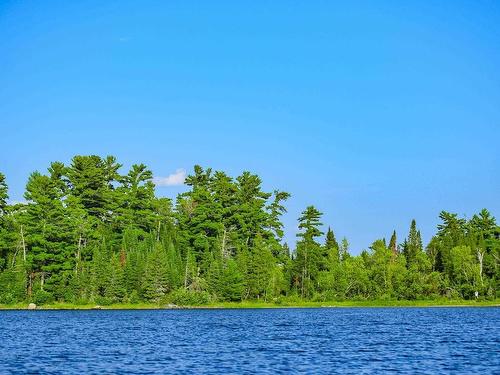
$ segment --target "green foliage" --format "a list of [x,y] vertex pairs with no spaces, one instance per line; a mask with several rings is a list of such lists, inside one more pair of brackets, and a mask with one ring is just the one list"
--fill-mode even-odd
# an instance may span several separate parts
[[0,303],[10,304],[16,302],[22,301],[26,298],[25,291],[26,293],[25,286],[26,282],[25,273],[21,266],[14,266],[0,273]]
[[181,288],[172,292],[168,297],[169,301],[174,304],[180,306],[196,306],[205,305],[211,302],[211,297],[209,293],[204,291],[194,291]]
[[156,243],[153,250],[149,254],[148,253],[143,282],[143,295],[146,300],[153,302],[159,302],[162,297],[164,297],[171,288],[168,282],[168,264],[167,255],[161,243]]
[[212,262],[208,275],[208,283],[209,291],[221,301],[239,301],[243,298],[244,284],[243,276],[238,267],[237,263],[232,259],[223,260],[217,259]]
[[302,298],[308,298],[312,296],[318,282],[318,275],[323,263],[322,255],[323,252],[320,244],[315,239],[323,234],[319,228],[323,225],[320,221],[322,214],[313,206],[309,206],[301,215],[298,226],[301,231],[297,235],[300,239],[297,244],[295,263],[295,276],[294,274],[295,283]]
[[114,302],[112,298],[107,297],[103,296],[97,296],[95,299],[96,306],[97,305],[104,306],[108,306],[112,304]]
[[394,256],[397,256],[398,252],[398,248],[396,231],[393,231],[393,233],[391,236],[389,244],[389,248],[392,252]]
[[8,189],[5,177],[1,172],[0,175],[0,215],[1,215],[5,214],[7,206],[8,193]]
[[156,304],[166,301],[180,305],[197,305],[217,301],[227,303],[247,300],[282,303],[302,300],[411,300],[435,298],[476,298],[497,298],[500,288],[500,228],[489,211],[483,209],[468,221],[448,212],[441,212],[437,232],[424,249],[420,232],[414,219],[407,237],[399,245],[394,231],[387,246],[385,240],[378,240],[359,255],[351,255],[346,237],[338,242],[331,227],[323,237],[322,213],[313,206],[307,207],[299,217],[297,243],[291,248],[283,243],[284,229],[281,217],[286,212],[285,203],[291,194],[281,191],[264,191],[259,176],[246,171],[234,178],[223,172],[197,166],[186,180],[188,191],[179,195],[175,201],[155,196],[152,172],[143,164],[135,164],[123,174],[115,157],[74,156],[69,165],[53,162],[45,173],[35,172],[29,176],[25,192],[26,204],[8,204],[8,192],[5,178],[0,172],[0,303],[12,304],[24,301],[46,304],[54,301],[81,304],[95,303],[101,305],[150,302]]
[[43,290],[40,289],[35,292],[33,298],[33,302],[37,305],[41,305],[48,304],[54,301],[54,297],[53,294],[47,291]]
[[136,304],[140,302],[140,300],[138,292],[135,290],[130,293],[129,302],[133,304]]
[[414,265],[419,255],[423,250],[421,235],[419,230],[417,230],[416,221],[412,220],[408,237],[404,242],[402,246],[402,252],[406,259],[407,267],[409,268]]

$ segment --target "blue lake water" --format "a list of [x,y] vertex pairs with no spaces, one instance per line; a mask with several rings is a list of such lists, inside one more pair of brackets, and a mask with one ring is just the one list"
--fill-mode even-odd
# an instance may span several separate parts
[[500,374],[500,308],[326,308],[318,309],[215,310],[85,311],[0,311],[0,373],[94,374],[169,373],[236,373],[240,374],[313,373],[350,373],[355,374],[388,372],[406,374],[424,373],[485,374]]

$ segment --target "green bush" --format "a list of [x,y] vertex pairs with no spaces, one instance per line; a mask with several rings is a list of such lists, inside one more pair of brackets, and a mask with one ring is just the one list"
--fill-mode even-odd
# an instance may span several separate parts
[[291,294],[283,298],[282,299],[282,303],[291,304],[299,304],[304,301],[303,300],[300,296],[294,293],[295,294]]
[[138,294],[137,291],[133,290],[129,297],[129,302],[133,304],[136,304],[140,302],[140,299]]
[[14,304],[16,301],[15,297],[12,293],[6,292],[4,294],[0,294],[0,303],[9,305],[10,304]]
[[4,301],[0,303],[10,304],[18,302],[24,301],[26,294],[26,289],[25,291],[26,283],[24,273],[12,269],[0,272],[0,302],[3,298]]
[[33,302],[38,305],[41,305],[53,302],[54,300],[54,296],[49,292],[40,289],[35,292],[33,298]]
[[87,298],[83,297],[78,297],[80,298],[75,298],[71,301],[76,305],[85,305],[89,304],[89,300]]
[[274,304],[279,305],[283,304],[283,299],[280,295],[280,297],[277,297],[273,299]]
[[101,305],[104,306],[111,305],[113,302],[114,301],[110,298],[102,296],[98,296],[95,298],[95,302],[97,305]]
[[322,302],[335,301],[339,299],[337,294],[336,291],[332,290],[327,290],[323,292],[323,293],[315,295],[313,300],[318,302]]
[[181,306],[205,305],[211,302],[211,298],[208,292],[204,292],[192,291],[182,288],[174,291],[168,296],[168,300],[172,303]]

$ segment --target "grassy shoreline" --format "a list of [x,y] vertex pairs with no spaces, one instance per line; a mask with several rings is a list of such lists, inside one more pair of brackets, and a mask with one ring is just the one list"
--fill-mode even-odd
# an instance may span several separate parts
[[[251,309],[302,308],[330,308],[369,307],[373,308],[380,307],[500,307],[500,299],[488,301],[462,300],[420,300],[416,301],[398,300],[394,301],[390,300],[356,301],[328,301],[324,302],[302,301],[288,301],[278,304],[270,302],[247,301],[241,302],[223,302],[211,303],[206,305],[190,306],[175,306],[163,304],[140,303],[134,304],[127,303],[115,304],[104,306],[98,306],[94,304],[78,305],[70,303],[55,303],[38,306],[37,309],[42,310],[91,310],[95,309],[104,310],[139,310],[162,309]],[[0,310],[27,310],[28,303],[17,303],[10,305],[4,305],[0,304]]]

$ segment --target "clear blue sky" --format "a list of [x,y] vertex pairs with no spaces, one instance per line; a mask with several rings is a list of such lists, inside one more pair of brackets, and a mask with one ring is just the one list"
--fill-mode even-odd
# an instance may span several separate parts
[[[287,240],[293,241],[299,212],[312,203],[325,213],[324,223],[332,226],[338,237],[347,236],[355,253],[396,229],[401,240],[414,217],[426,241],[434,231],[442,208],[469,217],[485,206],[496,216],[500,213],[500,1],[392,1],[339,3],[331,1],[218,2],[162,1],[1,1],[0,6],[0,171],[7,175],[12,200],[21,200],[27,176],[34,170],[44,170],[52,160],[68,162],[73,154],[113,154],[125,165],[144,161],[157,176],[167,176],[182,168],[189,171],[195,163],[236,174],[246,169],[260,174],[267,189],[280,188],[292,193],[286,218]],[[158,194],[174,197],[183,187],[158,187]]]

